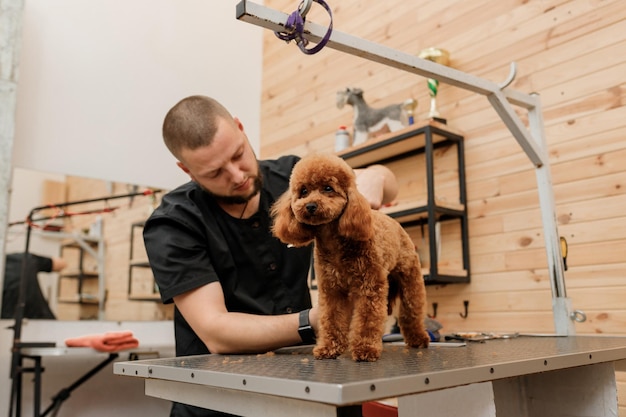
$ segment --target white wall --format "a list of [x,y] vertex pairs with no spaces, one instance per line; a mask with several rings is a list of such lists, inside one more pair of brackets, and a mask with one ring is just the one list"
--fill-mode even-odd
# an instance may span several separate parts
[[238,0],[26,0],[25,5],[17,100],[17,116],[13,158],[13,165],[18,167],[171,189],[188,179],[177,167],[162,142],[160,130],[164,114],[179,100],[191,94],[211,95],[221,101],[243,122],[254,147],[258,150],[262,45],[262,29],[235,19],[235,10]]

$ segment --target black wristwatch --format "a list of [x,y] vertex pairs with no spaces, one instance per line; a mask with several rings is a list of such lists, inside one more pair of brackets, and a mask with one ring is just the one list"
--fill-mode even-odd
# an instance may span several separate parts
[[311,344],[315,344],[316,340],[314,329],[312,327],[309,320],[309,315],[310,309],[306,309],[299,313],[299,325],[298,332],[301,338],[303,344],[307,345]]

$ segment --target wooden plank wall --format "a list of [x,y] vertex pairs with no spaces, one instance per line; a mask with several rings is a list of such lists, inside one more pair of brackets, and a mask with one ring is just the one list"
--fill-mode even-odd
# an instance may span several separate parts
[[[346,0],[331,2],[336,30],[413,54],[431,45],[449,50],[452,67],[497,83],[506,80],[512,60],[518,64],[518,74],[510,88],[526,93],[537,92],[541,97],[554,189],[559,230],[569,243],[567,290],[574,307],[587,313],[587,322],[576,325],[577,333],[626,334],[626,317],[626,8],[621,0],[544,0],[408,1]],[[464,133],[466,150],[472,283],[428,288],[429,303],[438,302],[437,316],[446,331],[490,330],[532,332],[553,332],[552,304],[534,168],[485,98],[441,83],[438,96],[439,109],[451,128]],[[326,48],[314,56],[303,55],[294,44],[285,44],[267,30],[264,39],[261,156],[268,159],[287,152],[302,155],[312,151],[333,151],[334,132],[339,125],[352,125],[352,107],[336,108],[335,92],[348,86],[363,88],[368,104],[375,107],[401,102],[410,97],[418,99],[417,120],[425,120],[428,110],[426,79]],[[283,0],[265,0],[265,6],[290,13],[299,2]],[[307,19],[324,25],[329,19],[324,11],[315,3]],[[464,300],[470,300],[467,320],[460,317]],[[620,375],[620,390],[624,390],[624,377]]]
[[[625,194],[626,130],[624,98],[626,66],[626,9],[621,1],[441,1],[387,2],[345,0],[333,7],[334,29],[407,52],[416,53],[431,45],[449,50],[452,67],[498,83],[507,77],[511,61],[518,62],[518,76],[510,88],[541,94],[560,232],[569,242],[567,286],[575,307],[586,311],[589,321],[576,327],[579,333],[626,333],[626,239]],[[429,288],[429,301],[438,303],[438,317],[450,329],[483,329],[537,332],[553,331],[550,289],[534,168],[484,96],[441,84],[438,100],[441,113],[448,119],[449,126],[465,135],[470,225],[472,284]],[[261,157],[268,158],[287,153],[305,154],[311,151],[333,151],[335,128],[352,123],[352,107],[336,108],[335,92],[347,86],[361,87],[369,104],[375,107],[402,101],[409,97],[418,99],[418,119],[423,121],[428,110],[426,79],[329,49],[312,56],[303,55],[294,44],[285,44],[268,31],[264,35]],[[266,6],[289,13],[294,7],[294,1],[268,0]],[[315,4],[308,19],[322,24],[327,18]],[[470,301],[469,317],[465,320],[458,316],[464,299]]]

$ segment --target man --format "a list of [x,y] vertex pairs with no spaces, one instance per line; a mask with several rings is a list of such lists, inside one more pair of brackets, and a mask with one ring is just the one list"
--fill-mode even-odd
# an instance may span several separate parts
[[65,268],[66,262],[62,258],[56,257],[51,258],[30,253],[27,255],[23,253],[14,253],[12,254],[7,254],[5,260],[5,269],[3,289],[1,318],[15,318],[15,316],[19,294],[20,282],[22,278],[22,269],[23,261],[26,255],[26,267],[24,279],[26,279],[26,287],[25,302],[23,318],[36,319],[54,319],[56,318],[42,292],[38,279],[38,272],[57,272]]
[[[168,193],[145,224],[144,238],[149,260],[164,303],[175,303],[175,324],[176,352],[178,356],[212,353],[230,354],[267,352],[281,347],[314,342],[313,330],[317,328],[317,308],[312,308],[307,279],[311,258],[311,248],[289,248],[271,235],[270,207],[288,187],[290,172],[299,158],[295,156],[282,157],[276,160],[258,161],[248,140],[242,123],[215,100],[205,96],[191,96],[177,103],[166,115],[163,126],[164,142],[175,158],[179,167],[190,176],[191,181]],[[374,208],[393,199],[397,192],[395,177],[388,169],[378,165],[357,172],[359,188]],[[171,416],[219,416],[224,414],[174,403]]]

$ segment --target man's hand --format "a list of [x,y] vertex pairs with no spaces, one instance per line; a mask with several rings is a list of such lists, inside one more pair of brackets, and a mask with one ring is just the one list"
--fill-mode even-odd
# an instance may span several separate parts
[[60,271],[66,267],[67,266],[67,262],[62,258],[58,257],[53,257],[52,260],[52,271],[56,272]]
[[378,210],[382,205],[391,203],[397,195],[398,191],[398,186],[396,178],[392,171],[382,165],[373,165],[363,169],[359,169],[355,170],[357,188],[362,195],[366,198],[372,208]]

